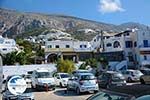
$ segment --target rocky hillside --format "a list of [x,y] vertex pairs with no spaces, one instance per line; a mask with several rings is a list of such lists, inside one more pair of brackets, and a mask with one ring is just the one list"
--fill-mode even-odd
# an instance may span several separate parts
[[[91,37],[97,33],[89,34],[87,34],[83,33],[79,35],[77,31],[77,30],[82,29],[86,29],[101,30],[115,32],[119,32],[127,28],[129,24],[129,27],[134,27],[136,26],[141,27],[141,24],[135,23],[128,23],[120,25],[117,26],[117,25],[108,24],[100,22],[90,21],[92,20],[87,20],[70,16],[60,15],[50,15],[35,13],[26,13],[18,12],[13,10],[9,10],[1,8],[0,9],[0,34],[9,36],[10,37],[23,36],[21,37],[33,35],[38,35],[44,32],[48,32],[49,30],[54,29],[60,30],[66,32],[67,32],[78,38],[79,37],[83,36],[84,38],[87,37],[87,40],[93,38]],[[148,27],[146,26],[144,25],[144,27]],[[143,25],[142,26],[143,28]],[[88,35],[90,36],[87,36]]]

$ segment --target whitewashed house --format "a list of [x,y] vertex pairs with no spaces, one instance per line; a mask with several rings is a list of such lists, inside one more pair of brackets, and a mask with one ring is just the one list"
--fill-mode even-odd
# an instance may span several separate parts
[[6,54],[11,52],[14,51],[18,50],[15,40],[13,39],[3,38],[5,37],[0,36],[0,53],[2,54]]

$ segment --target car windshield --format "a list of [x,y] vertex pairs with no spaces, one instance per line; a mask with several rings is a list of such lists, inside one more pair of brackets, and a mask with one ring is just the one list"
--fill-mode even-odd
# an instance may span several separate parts
[[81,78],[81,80],[92,80],[96,78],[92,75],[82,75]]
[[128,97],[127,96],[123,96],[118,94],[119,95],[115,94],[112,94],[101,92],[97,94],[88,99],[89,100],[127,100]]
[[37,75],[38,78],[51,78],[52,76],[53,75],[48,72],[38,72]]
[[144,67],[149,68],[150,68],[150,65],[144,65]]
[[60,74],[61,78],[69,78],[69,75],[67,74],[61,74],[61,76]]
[[134,71],[134,75],[142,75],[142,74],[139,70],[135,70],[137,71]]

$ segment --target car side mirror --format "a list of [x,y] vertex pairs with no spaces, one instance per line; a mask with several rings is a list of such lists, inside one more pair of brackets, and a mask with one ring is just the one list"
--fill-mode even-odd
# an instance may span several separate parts
[[72,81],[74,79],[69,78],[68,80]]
[[57,77],[57,79],[60,79],[60,77]]

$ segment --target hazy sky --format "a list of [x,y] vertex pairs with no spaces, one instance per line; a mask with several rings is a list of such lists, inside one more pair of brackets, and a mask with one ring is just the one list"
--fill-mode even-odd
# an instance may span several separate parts
[[115,24],[120,24],[126,22],[137,22],[142,23],[148,25],[150,25],[150,0],[0,0],[0,7],[5,8],[12,9],[20,11],[29,12],[36,12],[52,14],[62,14],[74,16],[87,19],[103,22]]

